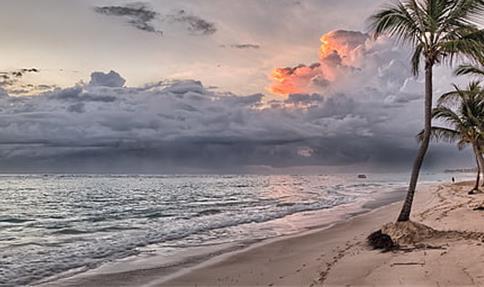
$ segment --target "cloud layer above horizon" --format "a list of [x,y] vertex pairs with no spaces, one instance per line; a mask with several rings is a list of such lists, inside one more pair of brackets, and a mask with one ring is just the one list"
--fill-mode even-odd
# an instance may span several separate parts
[[[4,92],[0,98],[0,171],[62,171],[173,172],[191,170],[237,170],[252,166],[287,167],[311,165],[407,168],[416,147],[414,136],[421,126],[420,116],[422,83],[411,76],[405,64],[405,52],[395,48],[391,42],[385,41],[370,44],[365,42],[360,58],[348,59],[356,49],[345,41],[354,41],[351,36],[339,44],[348,46],[348,54],[343,54],[342,48],[329,54],[338,53],[338,80],[332,80],[316,93],[293,93],[279,99],[271,99],[262,94],[242,96],[227,92],[218,92],[195,80],[157,82],[138,87],[127,87],[125,79],[115,71],[91,73],[91,81],[63,89],[59,88],[33,96],[13,97]],[[454,147],[440,146],[434,151],[448,154]],[[312,79],[303,84],[314,85]]]
[[[0,171],[133,171],[173,172],[188,169],[229,171],[252,166],[287,167],[306,165],[341,167],[354,166],[408,168],[417,145],[414,136],[421,129],[423,80],[413,78],[408,69],[409,52],[386,39],[372,41],[365,32],[364,21],[384,0],[304,0],[213,0],[101,1],[90,0],[80,1],[26,0],[0,2],[0,22],[2,39],[0,69]],[[472,162],[449,145],[437,145],[431,152],[445,155],[438,160],[467,165]],[[448,90],[455,81],[448,69],[442,67],[435,71],[435,95]]]

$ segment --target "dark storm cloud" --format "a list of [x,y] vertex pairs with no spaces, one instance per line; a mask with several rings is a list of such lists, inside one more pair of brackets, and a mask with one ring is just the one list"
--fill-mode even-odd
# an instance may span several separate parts
[[307,105],[308,104],[315,102],[319,102],[323,100],[325,98],[319,94],[314,93],[316,94],[293,94],[289,95],[287,100],[285,101],[286,103],[303,104]]
[[85,111],[85,104],[81,102],[80,103],[76,103],[72,105],[70,105],[67,109],[67,111],[71,112],[82,113]]
[[70,88],[62,89],[57,89],[45,93],[42,95],[48,98],[55,99],[63,101],[82,102],[90,101],[93,102],[107,102],[107,103],[115,101],[116,97],[113,95],[105,95],[93,94],[86,91],[80,86]]
[[121,17],[125,18],[129,24],[137,29],[148,32],[161,34],[162,36],[163,32],[155,28],[152,21],[159,17],[159,13],[153,10],[145,4],[141,3],[133,3],[125,6],[105,6],[95,7],[94,10],[96,12],[103,15]]
[[178,23],[183,24],[187,31],[194,35],[209,35],[213,34],[218,30],[215,24],[200,17],[186,12],[185,10],[179,10],[172,14],[167,15],[166,18],[167,21],[173,23]]
[[[345,165],[372,164],[380,166],[407,167],[417,145],[414,136],[421,123],[409,112],[415,109],[415,101],[402,105],[389,106],[383,102],[385,95],[379,95],[378,100],[372,100],[365,93],[371,92],[359,91],[354,95],[337,93],[332,95],[310,94],[294,94],[283,100],[274,100],[271,107],[264,104],[263,95],[238,96],[230,93],[213,92],[197,81],[162,82],[139,88],[120,87],[121,82],[111,86],[111,80],[123,78],[114,72],[92,74],[91,82],[101,79],[100,85],[85,84],[28,97],[0,97],[0,171],[65,171],[174,172],[189,168],[228,170],[238,167],[258,165],[278,167],[287,167],[301,165]],[[455,148],[440,149],[441,154]]]

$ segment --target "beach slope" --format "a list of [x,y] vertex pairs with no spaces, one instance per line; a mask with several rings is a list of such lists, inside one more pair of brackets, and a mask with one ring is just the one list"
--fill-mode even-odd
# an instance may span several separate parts
[[484,194],[468,195],[471,183],[462,183],[453,185],[436,185],[423,189],[417,193],[413,220],[424,224],[441,231],[449,231],[450,236],[429,238],[398,251],[384,253],[368,248],[366,238],[370,232],[380,228],[383,224],[393,221],[398,213],[401,203],[394,204],[336,225],[329,229],[282,240],[259,246],[215,260],[170,280],[151,284],[154,286],[342,286],[356,286],[367,285],[382,286],[399,285],[444,286],[468,285],[484,286],[484,236],[484,211],[474,209],[484,205]]

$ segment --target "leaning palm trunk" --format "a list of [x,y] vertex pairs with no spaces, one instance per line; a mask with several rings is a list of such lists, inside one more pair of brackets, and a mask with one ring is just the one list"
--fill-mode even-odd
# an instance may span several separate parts
[[[479,186],[480,179],[480,175],[481,171],[480,164],[477,164],[477,172],[475,184],[473,190],[478,190]],[[476,159],[477,161],[477,158]]]
[[[478,162],[479,169],[479,173],[483,172],[484,170],[484,159],[482,155],[482,152],[480,146],[478,146],[476,147],[477,151],[477,154],[476,154]],[[481,186],[484,186],[484,180],[482,184]]]
[[472,190],[472,191],[476,191],[479,190],[480,175],[483,165],[482,166],[483,161],[482,159],[482,155],[479,148],[476,144],[473,144],[473,150],[476,158],[477,172],[476,181],[473,189]]
[[398,218],[398,222],[407,221],[410,219],[411,210],[420,170],[428,148],[430,140],[431,132],[432,105],[433,87],[432,82],[433,78],[433,64],[427,61],[425,68],[425,88],[424,129],[421,144],[414,162],[407,194],[401,211]]

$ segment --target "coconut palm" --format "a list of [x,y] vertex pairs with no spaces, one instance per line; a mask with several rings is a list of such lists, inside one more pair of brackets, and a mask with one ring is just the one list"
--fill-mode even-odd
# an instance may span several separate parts
[[[484,77],[484,66],[482,63],[479,65],[465,64],[461,65],[455,70],[455,74],[459,76],[466,75],[478,77]],[[479,181],[480,172],[484,170],[484,166],[480,167],[478,167],[478,172],[477,176]],[[484,187],[484,181],[483,179],[482,185],[480,185]],[[482,143],[481,145],[481,151],[482,149]]]
[[[481,147],[483,139],[484,115],[484,91],[478,82],[471,82],[465,90],[461,90],[456,85],[454,91],[442,95],[438,102],[437,107],[432,110],[432,117],[445,123],[450,127],[439,127],[433,126],[431,129],[431,139],[452,142],[456,142],[459,149],[463,148],[467,145],[471,145],[476,159],[477,169],[477,175],[475,184],[471,193],[479,190],[480,171],[484,169],[484,159],[482,155]],[[420,140],[423,135],[423,131],[419,135]]]
[[406,199],[397,221],[409,221],[412,204],[420,170],[429,145],[431,133],[431,119],[433,88],[433,66],[445,62],[452,64],[460,58],[467,58],[473,61],[484,59],[484,31],[478,28],[476,21],[481,20],[484,12],[484,0],[402,0],[383,8],[370,17],[370,26],[375,38],[385,35],[394,38],[400,43],[410,45],[413,49],[413,54],[411,62],[413,74],[417,75],[419,71],[422,60],[425,72],[424,127],[421,144],[414,162]]

